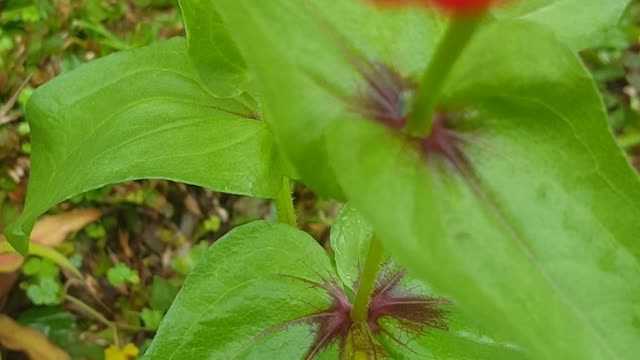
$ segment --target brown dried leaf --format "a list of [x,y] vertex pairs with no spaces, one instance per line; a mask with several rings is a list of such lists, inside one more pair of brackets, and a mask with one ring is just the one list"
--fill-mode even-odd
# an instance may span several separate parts
[[30,74],[19,86],[14,92],[10,99],[0,108],[0,124],[7,123],[6,116],[15,104],[21,92],[29,82],[31,78]]
[[[6,254],[0,254],[0,274],[5,273],[11,273],[17,271],[23,263],[23,257],[18,254],[8,253]],[[3,241],[4,238],[0,237],[0,241]]]
[[202,218],[203,214],[197,201],[192,195],[188,194],[187,195],[184,200],[184,204],[186,209],[191,213],[195,215],[200,218]]
[[7,316],[0,314],[0,344],[6,348],[11,350],[25,352],[31,360],[71,360],[71,357],[65,352],[53,344],[42,334],[36,330],[26,327],[21,326]]
[[126,259],[131,259],[133,255],[131,249],[129,245],[129,232],[125,230],[120,229],[118,232],[118,237],[120,245],[123,251],[123,253]]
[[[63,242],[70,233],[80,230],[88,224],[96,220],[101,216],[101,212],[97,209],[91,208],[86,209],[76,210],[62,214],[46,216],[42,217],[36,224],[31,235],[31,241],[49,247],[54,247]],[[8,253],[0,253],[0,273],[10,273],[18,270],[23,262],[23,257],[18,254]],[[0,243],[5,241],[4,236],[0,235]]]
[[0,273],[0,310],[3,306],[3,300],[9,293],[13,287],[13,286],[17,280],[18,276],[18,272],[13,272],[11,273]]
[[54,247],[62,243],[69,234],[80,230],[90,223],[95,221],[100,218],[101,213],[98,209],[92,208],[75,210],[63,214],[43,216],[36,224],[33,229],[31,236],[31,241],[37,243],[50,247]]

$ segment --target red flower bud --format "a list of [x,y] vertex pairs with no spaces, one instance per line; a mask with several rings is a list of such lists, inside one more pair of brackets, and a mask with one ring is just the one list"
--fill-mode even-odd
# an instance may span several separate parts
[[482,12],[492,5],[497,0],[368,0],[374,4],[385,6],[431,6],[433,5],[453,14],[470,14]]

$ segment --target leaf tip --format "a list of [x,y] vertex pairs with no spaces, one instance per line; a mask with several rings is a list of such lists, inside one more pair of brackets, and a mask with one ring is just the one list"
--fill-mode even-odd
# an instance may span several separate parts
[[21,221],[17,221],[12,223],[5,229],[4,233],[10,245],[19,253],[24,256],[27,256],[29,249],[29,232],[24,230],[24,223]]

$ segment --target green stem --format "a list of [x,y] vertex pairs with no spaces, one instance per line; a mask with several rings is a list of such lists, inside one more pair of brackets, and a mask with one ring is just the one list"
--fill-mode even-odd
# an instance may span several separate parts
[[104,325],[111,328],[114,324],[100,313],[89,306],[79,299],[71,295],[65,294],[63,299],[75,305],[88,315],[92,317]]
[[114,338],[114,342],[117,347],[120,348],[120,341],[117,329],[113,322],[109,320],[97,311],[92,308],[79,299],[67,294],[64,295],[64,300],[70,302],[76,306],[84,312],[112,330]]
[[384,253],[382,245],[378,239],[374,236],[371,240],[367,256],[357,292],[356,297],[351,313],[351,317],[354,322],[363,323],[368,319],[368,307],[371,295],[373,291],[379,270],[384,257]]
[[120,347],[119,335],[118,334],[118,329],[135,332],[155,332],[155,330],[153,329],[137,326],[127,324],[123,324],[109,320],[100,313],[85,303],[81,300],[69,294],[64,294],[64,300],[68,302],[73,304],[86,314],[93,318],[104,325],[111,329],[114,335],[114,341],[116,346]]
[[[54,249],[35,243],[30,243],[28,255],[33,255],[41,257],[49,260],[55,264],[70,271],[74,275],[78,277],[79,279],[83,279],[83,275],[79,271],[67,258],[58,252]],[[4,241],[0,243],[0,254],[5,253],[12,253],[19,254],[11,245]]]
[[278,220],[281,223],[290,225],[297,228],[296,218],[293,203],[292,192],[290,184],[290,180],[285,176],[283,179],[282,187],[276,199],[274,199],[274,203]]
[[442,91],[448,77],[456,61],[472,37],[483,17],[479,15],[463,17],[453,17],[442,39],[425,71],[416,96],[414,105],[409,117],[406,130],[410,135],[419,136],[425,136],[430,134],[433,120],[433,114]]

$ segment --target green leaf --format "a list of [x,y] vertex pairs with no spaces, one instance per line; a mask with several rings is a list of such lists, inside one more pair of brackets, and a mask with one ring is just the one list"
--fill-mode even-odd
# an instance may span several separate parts
[[59,271],[53,262],[45,259],[35,258],[28,258],[25,262],[21,269],[24,274],[28,276],[47,277],[53,277],[58,275]]
[[32,132],[31,173],[24,214],[5,231],[13,246],[24,253],[27,247],[27,234],[38,216],[59,202],[79,193],[113,183],[142,178],[161,178],[204,186],[218,191],[269,198],[277,195],[282,179],[280,161],[275,151],[271,136],[264,123],[253,118],[257,115],[240,99],[218,99],[208,93],[188,58],[185,40],[174,39],[146,47],[111,55],[80,67],[49,82],[34,93],[26,108]]
[[148,308],[144,308],[141,313],[140,316],[146,328],[157,329],[163,317],[163,311],[153,310]]
[[327,254],[310,236],[286,225],[258,221],[234,229],[213,245],[204,258],[191,273],[163,321],[145,358],[160,359],[175,357],[193,359],[220,358],[301,358],[311,340],[311,330],[305,325],[293,326],[286,330],[258,336],[266,329],[329,305],[323,293],[303,282],[282,277],[285,275],[293,275],[321,282],[319,276],[330,276],[334,274]]
[[[54,249],[40,244],[32,244],[29,249],[29,255],[37,256],[42,258],[42,262],[47,262],[52,263],[60,267],[68,270],[80,279],[84,278],[76,266],[71,263],[70,259],[69,259]],[[9,253],[16,253],[16,250],[10,245],[5,242],[0,242],[0,254]]]
[[[38,244],[32,244],[29,249],[29,254],[32,255],[38,256],[51,262],[62,268],[69,270],[73,274],[80,279],[82,279],[83,275],[76,266],[71,263],[70,259],[60,253],[56,250],[46,246]],[[1,254],[3,246],[0,243],[0,252]]]
[[171,266],[174,271],[181,275],[185,276],[189,274],[192,270],[202,259],[207,250],[209,244],[205,241],[202,241],[189,249],[188,253],[174,258],[171,262]]
[[[309,235],[286,225],[258,221],[235,229],[212,246],[206,256],[189,276],[171,308],[165,317],[155,338],[145,357],[150,359],[179,358],[302,358],[323,329],[313,322],[313,318],[334,305],[324,288],[309,282],[331,285],[331,281],[338,281],[336,273],[325,251]],[[479,360],[522,359],[523,355],[508,344],[498,343],[470,325],[453,306],[448,317],[450,331],[431,330],[427,327],[420,327],[420,336],[409,337],[397,323],[384,322],[386,333],[375,332],[373,342],[388,340],[383,350],[396,358],[473,359]],[[350,219],[341,219],[342,229],[348,231],[336,237],[348,237],[356,244],[367,247],[369,238],[361,228],[346,229]],[[400,290],[415,295],[427,295],[426,299],[433,300],[423,282],[405,278]],[[352,247],[347,241],[337,241],[336,246],[336,262],[345,266],[350,263],[355,265],[357,256],[344,256],[341,246]],[[338,338],[313,359],[338,359]],[[349,337],[344,337],[347,357],[357,350],[348,346],[358,334],[352,329]],[[398,345],[385,334],[403,339],[408,345]],[[359,217],[355,210],[347,209],[341,216]],[[352,223],[357,227],[364,224],[361,216],[358,221]],[[341,285],[336,283],[335,291],[342,292]],[[419,298],[412,296],[410,300],[414,302]]]
[[[426,359],[449,360],[520,360],[531,359],[524,351],[510,341],[488,336],[486,330],[479,326],[454,305],[446,315],[446,321],[448,325],[448,331],[437,330],[426,332],[420,336],[404,333],[402,324],[391,320],[383,320],[383,328],[396,336],[402,342],[408,344],[410,350],[391,340],[387,337],[379,337],[383,346],[394,359]],[[408,278],[401,283],[400,287],[411,289],[414,293],[423,294],[434,294],[434,290],[419,280]]]
[[112,268],[107,271],[107,278],[110,283],[115,286],[121,285],[125,283],[137,284],[139,281],[139,277],[136,271],[131,269],[123,263],[118,263]]
[[637,253],[634,235],[638,233],[638,180],[609,133],[603,108],[593,83],[578,58],[541,27],[523,22],[504,21],[474,39],[446,88],[445,101],[475,128],[463,148],[477,179],[451,172],[447,164],[428,164],[413,144],[400,134],[366,121],[357,121],[364,111],[353,111],[367,85],[353,59],[386,63],[414,82],[427,60],[439,28],[421,13],[409,11],[376,11],[358,1],[295,2],[280,0],[258,3],[248,0],[217,0],[216,7],[246,55],[256,43],[262,47],[246,59],[256,72],[264,96],[266,113],[278,138],[307,185],[338,197],[341,191],[370,220],[388,248],[403,264],[455,299],[466,312],[493,332],[510,336],[537,359],[628,359],[638,353],[638,318]]
[[151,287],[151,292],[149,300],[149,304],[153,310],[157,310],[161,312],[164,312],[168,310],[178,291],[178,289],[168,281],[163,278],[158,276],[154,276],[153,281]]
[[[329,120],[340,116],[349,105],[344,102],[345,96],[352,96],[362,89],[362,81],[353,70],[354,55],[370,60],[393,65],[407,75],[417,78],[422,72],[443,27],[443,19],[421,11],[381,11],[360,0],[296,1],[278,0],[257,2],[249,0],[215,0],[215,6],[253,70],[258,81],[266,119],[273,123],[272,129],[279,144],[298,171],[302,180],[319,194],[339,198],[344,198],[322,145]],[[500,17],[522,17],[549,27],[578,49],[587,45],[585,39],[593,39],[593,33],[586,29],[602,29],[614,26],[628,0],[594,0],[587,4],[581,0],[541,0],[528,7],[529,1],[516,1],[499,12]]]
[[94,239],[98,239],[105,238],[106,236],[106,230],[103,224],[97,223],[92,223],[87,225],[84,229],[84,230],[89,238]]
[[523,22],[500,22],[480,33],[460,61],[446,91],[446,108],[464,112],[458,129],[465,138],[460,147],[470,169],[463,171],[442,159],[426,159],[415,144],[387,128],[353,117],[334,122],[329,150],[344,192],[369,220],[389,251],[416,273],[428,280],[434,287],[453,297],[466,313],[494,333],[508,336],[538,359],[634,359],[640,351],[639,302],[640,294],[637,235],[640,231],[640,182],[609,132],[602,103],[591,79],[578,58],[551,35]]
[[277,141],[298,171],[303,182],[322,195],[341,198],[342,193],[335,179],[334,171],[328,161],[324,137],[329,120],[342,115],[349,106],[343,99],[361,89],[362,81],[353,68],[354,53],[366,58],[397,65],[409,73],[421,73],[442,25],[421,11],[381,11],[361,0],[323,0],[301,1],[279,0],[262,1],[244,0],[217,0],[214,5],[232,33],[247,62],[255,73],[264,107],[265,119],[270,122]]
[[103,349],[96,345],[89,344],[81,339],[82,330],[77,325],[75,317],[70,313],[59,307],[33,307],[20,314],[17,320],[20,324],[34,328],[38,330],[52,342],[69,354],[72,358],[85,359],[93,359],[100,358],[103,354]]
[[373,233],[371,226],[369,224],[355,208],[347,204],[342,208],[331,229],[330,238],[330,245],[334,252],[336,267],[338,273],[343,283],[354,290],[365,262],[368,252],[370,239]]
[[56,305],[61,303],[62,299],[62,286],[58,280],[51,277],[39,277],[34,282],[27,285],[26,288],[26,293],[29,299],[36,305]]
[[189,44],[189,55],[201,78],[206,87],[215,95],[221,97],[233,97],[241,94],[246,90],[248,83],[248,75],[245,63],[231,36],[225,27],[220,17],[215,11],[211,0],[180,0],[180,6],[182,13]]
[[606,33],[610,31],[619,23],[620,19],[630,0],[529,0],[525,1],[512,1],[504,6],[499,6],[496,12],[498,17],[506,17],[522,19],[547,27],[555,33],[558,38],[575,50],[580,50],[590,47],[603,45]]
[[[493,336],[489,336],[487,332],[462,313],[458,307],[454,305],[447,308],[446,321],[448,325],[448,331],[435,330],[426,332],[419,336],[410,336],[403,331],[403,326],[392,320],[384,320],[385,329],[408,345],[411,351],[386,337],[380,337],[381,343],[394,359],[408,359],[423,358],[443,360],[472,360],[525,359],[525,355],[516,348],[511,342],[504,340],[498,340]],[[355,208],[347,204],[341,210],[331,230],[331,246],[335,255],[335,261],[338,273],[346,286],[357,288],[355,284],[364,265],[373,232],[371,226]],[[399,287],[403,289],[410,290],[413,295],[438,297],[433,288],[423,281],[408,274],[402,280]],[[391,270],[398,271],[393,259],[387,257],[385,271]]]

